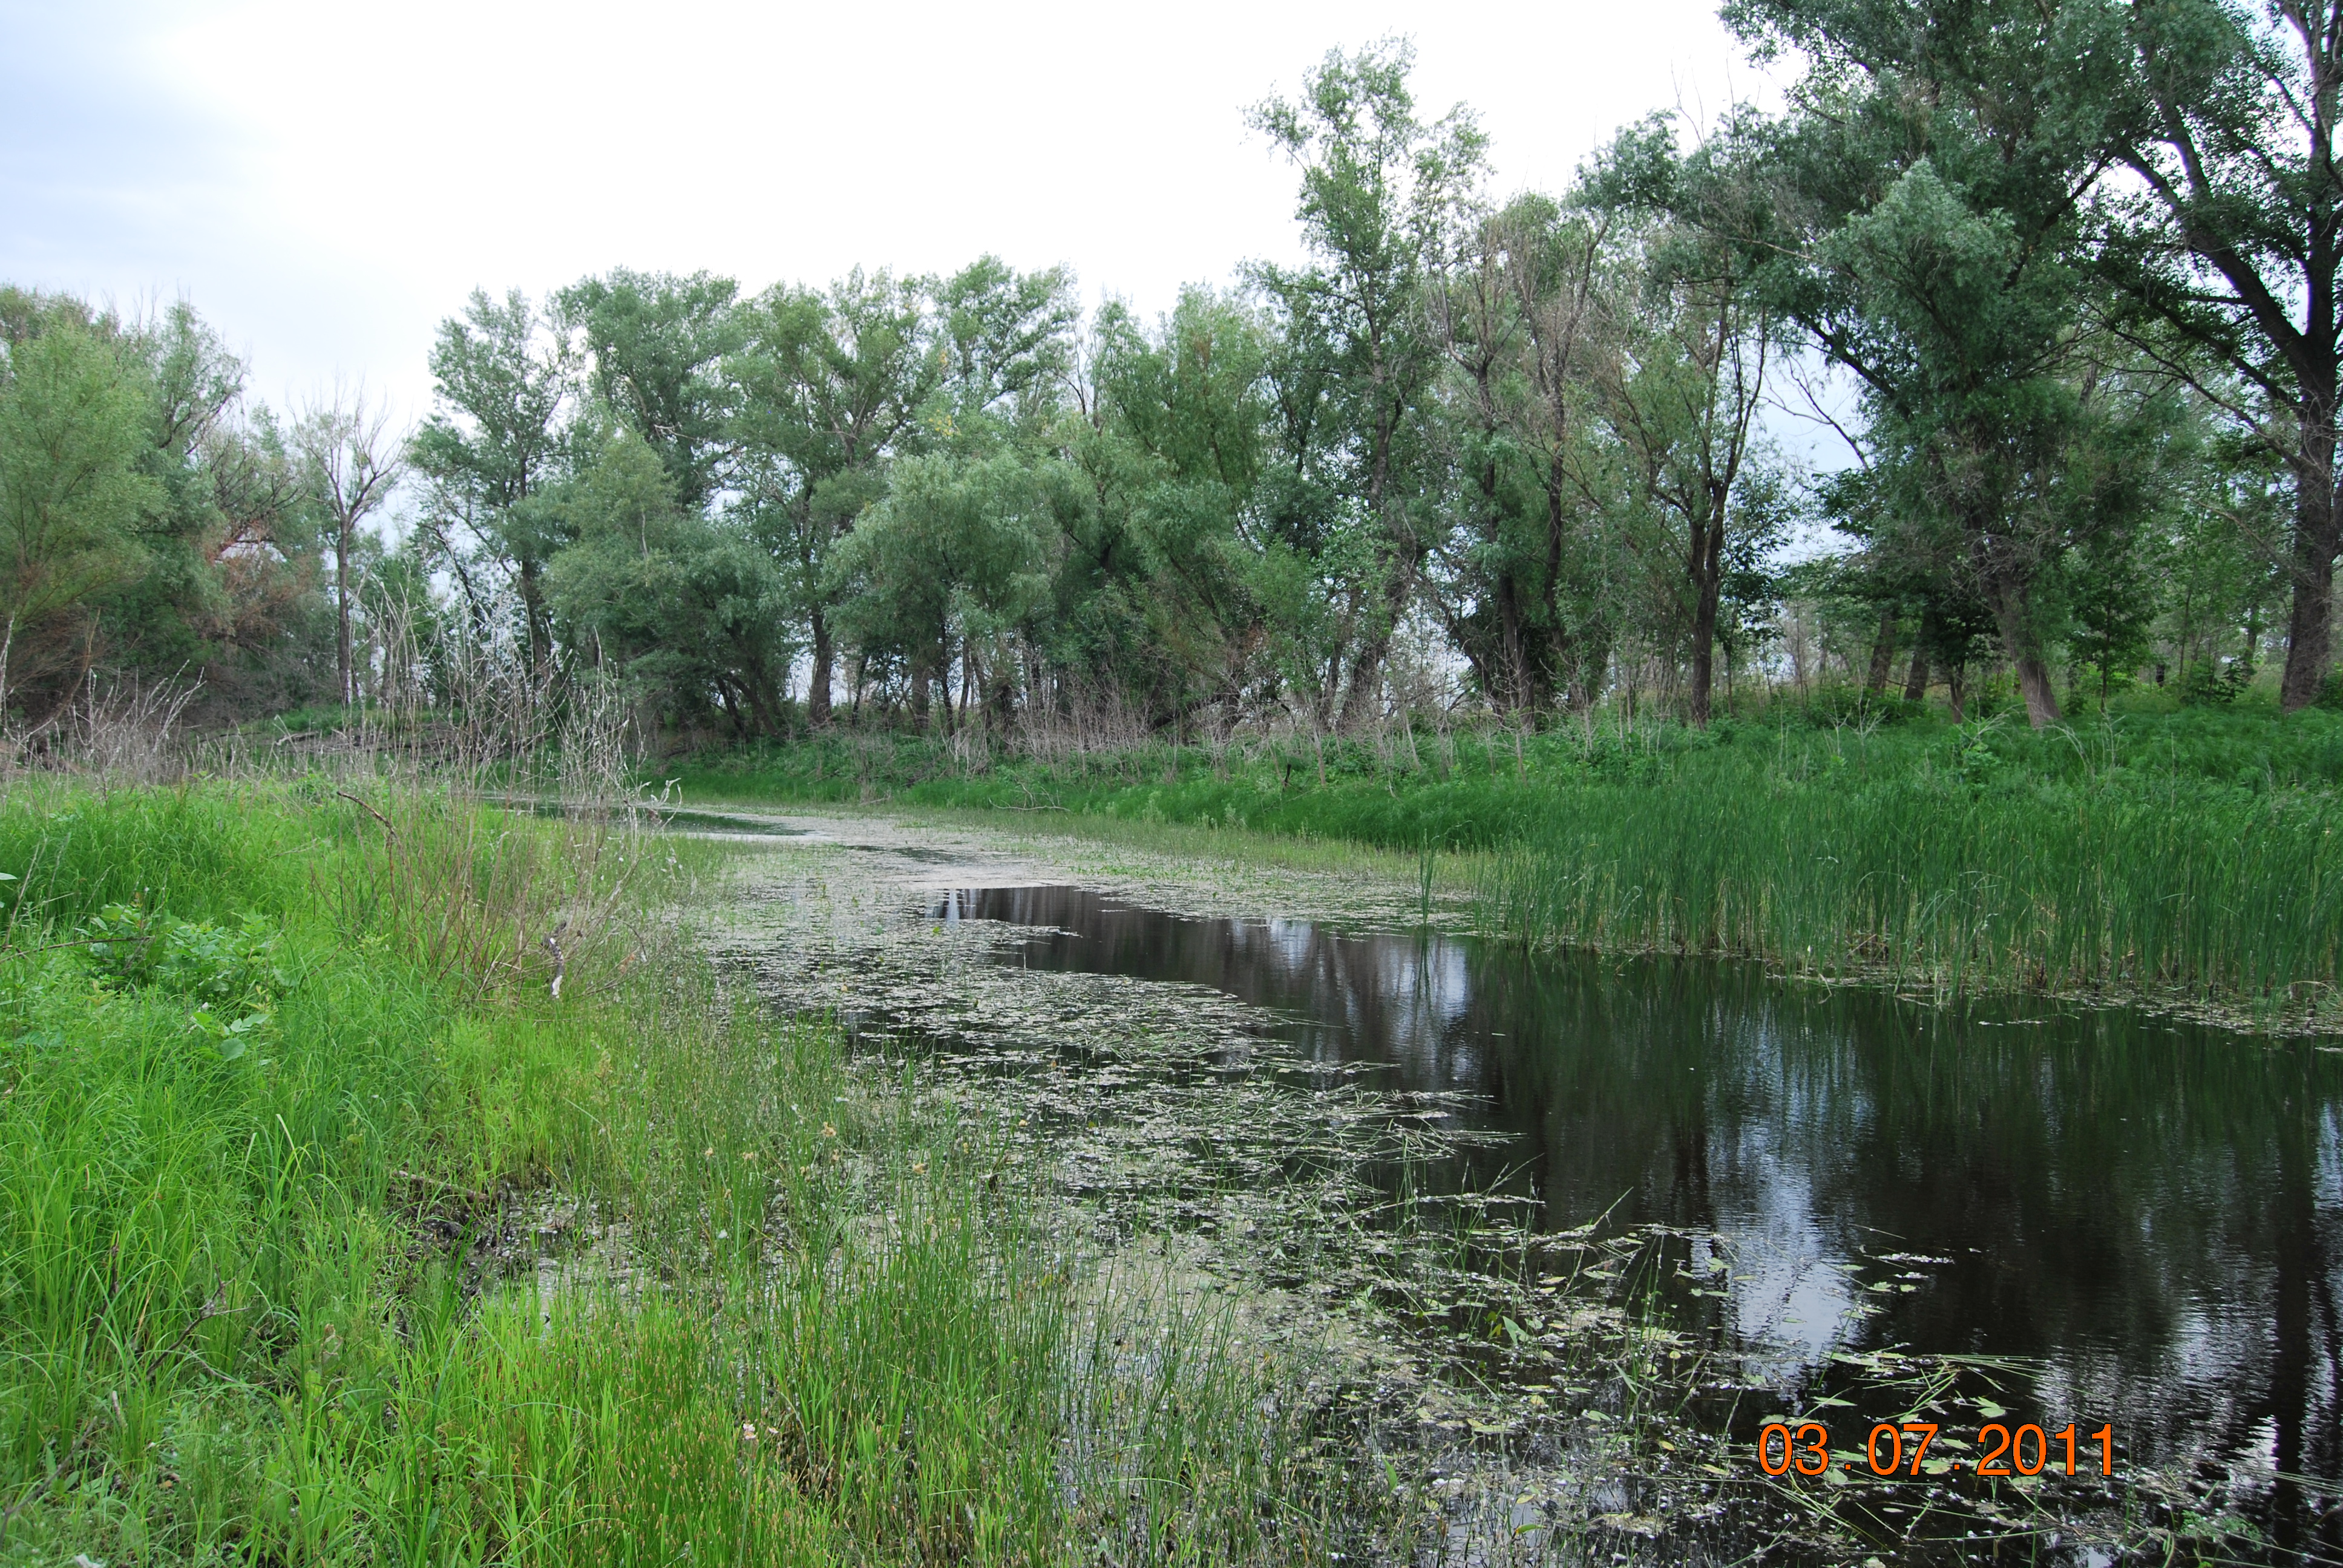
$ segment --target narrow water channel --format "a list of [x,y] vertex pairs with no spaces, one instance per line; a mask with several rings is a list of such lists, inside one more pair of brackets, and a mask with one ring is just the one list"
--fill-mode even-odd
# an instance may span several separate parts
[[[1126,905],[1078,887],[1045,886],[951,892],[930,916],[1033,927],[998,962],[1202,985],[1271,1012],[1295,1050],[1329,1066],[1371,1063],[1389,1088],[1465,1094],[1455,1113],[1508,1137],[1453,1179],[1511,1187],[1532,1198],[1543,1227],[1666,1225],[1720,1237],[1734,1263],[1722,1323],[1769,1372],[1784,1410],[1812,1408],[1867,1353],[1888,1349],[1988,1366],[2011,1424],[2112,1426],[2119,1462],[2187,1467],[2219,1487],[2282,1550],[2322,1558],[2343,1541],[2343,1052],[2319,1042],[2262,1040],[2137,1014],[2024,1002],[1940,1010],[1873,992],[1788,986],[1748,970],[1703,962],[1538,958],[1439,934],[1348,936],[1303,921],[1190,919]],[[1851,1428],[1885,1412],[1847,1409]]]

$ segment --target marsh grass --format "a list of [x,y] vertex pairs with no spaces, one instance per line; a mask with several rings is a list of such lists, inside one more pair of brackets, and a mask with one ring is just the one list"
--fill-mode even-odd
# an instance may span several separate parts
[[1760,723],[1721,721],[1707,731],[1596,723],[1407,753],[1342,740],[1302,750],[1272,739],[1212,754],[1161,747],[1062,759],[1005,759],[977,770],[919,739],[830,740],[668,766],[690,799],[842,801],[994,812],[1028,832],[1094,835],[1167,853],[1234,857],[1380,878],[1414,890],[1419,920],[1431,921],[1437,890],[1468,899],[1483,933],[1532,946],[1748,957],[1791,973],[1875,980],[1940,998],[1976,991],[2041,991],[2193,1006],[2236,1022],[2329,1028],[2343,1004],[2342,717],[2315,710],[2282,718],[2246,709],[2087,714],[2067,729],[2036,734],[2005,719],[1955,726],[1901,709],[1850,715],[1781,705]]
[[2343,941],[2343,859],[2330,799],[2257,796],[2206,785],[2156,793],[2082,790],[1981,796],[1920,779],[1861,785],[1743,789],[1687,782],[1664,793],[1557,788],[1540,801],[1536,839],[1492,854],[1479,871],[1480,915],[1484,930],[1534,945],[1705,952],[1757,959],[1799,972],[1883,980],[1937,994],[2018,990],[2227,1000],[2275,1013],[2330,1004]]
[[[0,1557],[116,1562],[672,1563],[682,1549],[740,1563],[1315,1560],[1375,1524],[1319,1449],[1322,1418],[1192,1306],[1122,1317],[1099,1309],[1087,1260],[1046,1206],[999,1183],[984,1135],[849,1067],[836,1031],[734,999],[690,942],[689,898],[719,851],[598,821],[533,820],[423,789],[293,783],[94,792],[51,783],[0,801],[0,868],[12,873],[0,997]],[[232,928],[246,946],[183,940],[197,954],[266,943],[283,986],[238,993],[254,1021],[233,1053],[197,1021],[217,977],[180,965],[106,966],[105,953]]]

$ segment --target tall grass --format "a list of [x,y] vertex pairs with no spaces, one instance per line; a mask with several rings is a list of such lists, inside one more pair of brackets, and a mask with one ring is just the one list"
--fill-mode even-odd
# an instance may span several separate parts
[[1086,1263],[1047,1209],[1001,1183],[985,1138],[850,1070],[830,1029],[736,1006],[665,915],[711,848],[501,814],[440,794],[209,785],[172,791],[21,790],[0,805],[0,867],[20,879],[0,963],[0,1555],[115,1562],[739,1563],[1318,1560],[1373,1523],[1312,1459],[1312,1418],[1192,1311],[1104,1326]]
[[1866,713],[1782,705],[1759,722],[1721,721],[1707,732],[1594,721],[1531,737],[1459,734],[1342,740],[1317,748],[1272,737],[1215,751],[1166,747],[1048,763],[1008,758],[970,769],[928,740],[852,738],[670,767],[691,799],[841,799],[1011,810],[1033,825],[1132,824],[1352,844],[1415,859],[1413,880],[1443,856],[1449,881],[1473,893],[1482,930],[1529,944],[1721,952],[1823,975],[1866,975],[1937,989],[2044,990],[2197,999],[2235,1011],[2302,1010],[2335,1000],[2343,929],[2335,829],[2343,821],[2343,714],[2195,709],[2082,715],[2071,728],[2036,734],[2007,719],[1958,726],[1899,708]]
[[2343,936],[2343,853],[2328,800],[2264,797],[2203,783],[2160,791],[2037,789],[1976,796],[1957,785],[1911,779],[1768,786],[1699,778],[1658,789],[1554,789],[1534,803],[1534,834],[1486,858],[1478,878],[1483,920],[1493,931],[1537,944],[1712,951],[1750,956],[1810,972],[1874,974],[1941,989],[2048,989],[2277,1000],[2334,983]]

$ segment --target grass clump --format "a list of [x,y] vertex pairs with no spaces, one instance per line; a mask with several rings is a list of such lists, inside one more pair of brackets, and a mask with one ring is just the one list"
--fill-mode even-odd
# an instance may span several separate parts
[[1084,1264],[1043,1206],[1000,1185],[984,1139],[852,1070],[832,1030],[737,1004],[689,945],[670,911],[717,851],[692,843],[507,815],[441,794],[211,785],[172,791],[21,790],[0,805],[0,869],[15,874],[0,989],[0,1561],[672,1563],[682,1549],[745,1563],[1312,1560],[1363,1527],[1308,1459],[1314,1416],[1265,1399],[1267,1371],[1229,1361],[1192,1322],[1150,1357],[1101,1356],[1083,1304]]

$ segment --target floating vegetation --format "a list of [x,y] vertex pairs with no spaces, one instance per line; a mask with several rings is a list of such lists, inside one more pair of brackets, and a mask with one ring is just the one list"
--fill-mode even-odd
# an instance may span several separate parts
[[[721,954],[777,1008],[838,1016],[853,1032],[860,1074],[914,1091],[990,1162],[993,1181],[1058,1204],[1064,1243],[1093,1261],[1101,1289],[1161,1292],[1166,1312],[1212,1313],[1246,1354],[1260,1354],[1382,1480],[1422,1562],[1792,1560],[1959,1561],[1993,1540],[2054,1560],[2106,1562],[2148,1546],[2184,1553],[2239,1536],[2218,1486],[2182,1470],[1980,1483],[1949,1467],[1879,1480],[1860,1446],[1874,1420],[1936,1422],[1940,1463],[1962,1455],[1980,1423],[2035,1403],[2044,1368],[2011,1359],[1815,1348],[1765,1304],[1784,1265],[1756,1241],[1593,1214],[1569,1230],[1541,1229],[1542,1203],[1505,1169],[1512,1140],[1471,1095],[1398,1088],[1372,1064],[1305,1050],[1282,1017],[1211,987],[1021,964],[1035,928],[968,917],[977,904],[943,895],[969,886],[1082,882],[1127,901],[1218,917],[1261,910],[1403,932],[1423,920],[1423,890],[1327,873],[1160,861],[1145,854],[855,819],[830,823],[753,863]],[[1955,1260],[1884,1241],[1878,1251],[1827,1266],[1843,1327],[1877,1315]],[[1754,1455],[1765,1422],[1835,1415],[1829,1468],[1819,1477],[1766,1473]]]

